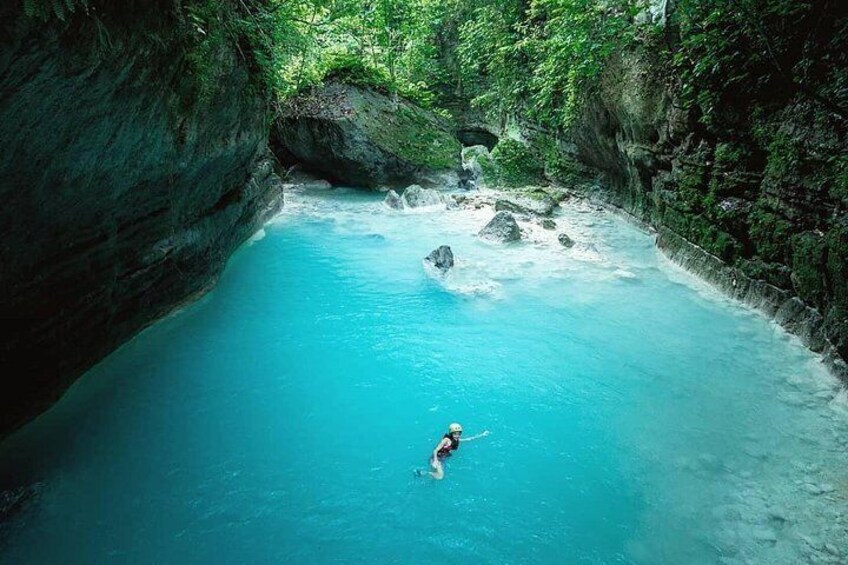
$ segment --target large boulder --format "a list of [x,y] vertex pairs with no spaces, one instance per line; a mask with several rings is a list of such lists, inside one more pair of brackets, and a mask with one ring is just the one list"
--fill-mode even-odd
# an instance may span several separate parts
[[499,211],[485,227],[479,232],[478,236],[483,239],[500,242],[509,242],[521,240],[521,233],[519,227],[512,214],[506,211]]
[[446,245],[442,245],[431,252],[425,259],[425,260],[444,273],[454,266],[454,257],[451,248]]
[[410,208],[415,208],[435,206],[444,206],[445,200],[441,193],[434,189],[430,189],[424,188],[419,185],[411,185],[405,189],[401,198],[405,207]]
[[331,83],[295,97],[287,103],[282,117],[275,122],[274,134],[277,141],[308,169],[339,184],[368,187],[405,185],[413,182],[426,185],[457,184],[461,161],[461,146],[440,117],[403,99],[398,99],[367,89],[336,83]]

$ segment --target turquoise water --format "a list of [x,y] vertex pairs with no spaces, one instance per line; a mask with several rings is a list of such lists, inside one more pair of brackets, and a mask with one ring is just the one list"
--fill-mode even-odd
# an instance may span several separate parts
[[[0,560],[7,563],[278,563],[760,563],[841,562],[848,558],[848,401],[815,357],[762,317],[728,302],[661,258],[648,236],[615,216],[578,202],[566,205],[556,220],[578,243],[570,251],[560,247],[550,232],[525,224],[530,242],[508,247],[478,241],[474,235],[493,213],[489,210],[390,212],[375,194],[336,190],[315,194],[289,194],[287,210],[234,256],[213,294],[147,330],[88,373],[55,408],[0,446],[0,476],[8,483],[37,481],[39,496],[0,531]],[[414,476],[451,421],[461,421],[468,435],[490,429],[491,436],[462,445],[440,482]],[[445,280],[427,273],[420,260],[439,244],[451,244],[459,262]]]

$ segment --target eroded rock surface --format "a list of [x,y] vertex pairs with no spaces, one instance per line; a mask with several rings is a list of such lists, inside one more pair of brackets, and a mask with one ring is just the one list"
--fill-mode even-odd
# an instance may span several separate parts
[[[231,252],[254,232],[282,203],[282,186],[272,157],[268,156],[265,100],[251,86],[247,67],[234,45],[217,54],[221,79],[202,97],[187,70],[185,40],[154,7],[141,11],[121,33],[121,44],[91,57],[98,39],[92,26],[57,26],[23,19],[16,2],[2,8],[5,22],[19,22],[0,37],[0,124],[0,225],[3,231],[0,246],[0,316],[3,320],[0,346],[0,436],[47,408],[79,374],[148,324],[211,287]],[[111,26],[108,8],[99,14],[102,25]],[[155,34],[156,48],[148,42]]]
[[479,232],[478,236],[487,240],[505,243],[521,240],[521,234],[520,229],[515,219],[511,213],[506,211],[498,211],[495,215],[485,227]]
[[285,149],[310,170],[337,183],[361,187],[402,186],[412,183],[431,185],[441,184],[458,185],[461,166],[461,145],[451,132],[449,126],[438,116],[402,99],[395,99],[374,91],[337,83],[331,83],[303,94],[288,102],[284,114],[275,124],[275,137]]
[[427,261],[444,273],[454,266],[454,256],[450,247],[446,245],[442,245],[431,252],[425,259]]

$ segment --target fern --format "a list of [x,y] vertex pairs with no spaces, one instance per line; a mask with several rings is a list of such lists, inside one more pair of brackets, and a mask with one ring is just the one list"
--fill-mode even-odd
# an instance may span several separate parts
[[41,20],[46,22],[53,18],[55,18],[63,22],[67,22],[70,16],[79,10],[89,15],[90,0],[22,0],[23,10],[24,15],[28,18]]
[[64,22],[66,21],[65,14],[65,9],[62,0],[52,0],[52,7],[53,11],[57,18]]

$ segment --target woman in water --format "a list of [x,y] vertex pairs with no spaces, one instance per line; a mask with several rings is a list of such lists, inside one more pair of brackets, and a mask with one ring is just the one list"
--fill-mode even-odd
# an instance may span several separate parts
[[[462,426],[456,422],[449,425],[448,431],[437,445],[433,452],[430,462],[432,470],[429,474],[435,479],[440,480],[444,477],[444,470],[442,461],[447,457],[451,456],[451,452],[457,450],[459,446],[462,433]],[[490,432],[487,430],[475,436],[464,438],[464,441],[471,441],[489,435]]]

